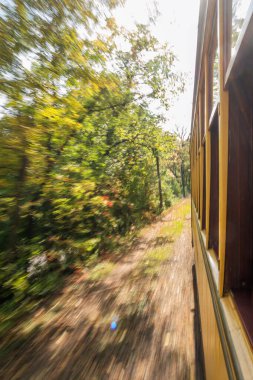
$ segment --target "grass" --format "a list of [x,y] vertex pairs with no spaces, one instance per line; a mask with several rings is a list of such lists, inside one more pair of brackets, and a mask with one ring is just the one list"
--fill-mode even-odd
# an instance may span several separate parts
[[174,220],[169,222],[161,228],[159,232],[159,236],[170,238],[173,242],[175,239],[175,238],[179,236],[183,229],[183,224],[184,224],[183,220]]
[[149,275],[153,277],[157,274],[160,268],[161,264],[169,258],[172,252],[172,243],[168,243],[164,245],[165,246],[155,248],[150,250],[140,264],[139,269],[144,275]]
[[174,210],[174,214],[173,212],[175,218],[180,218],[184,219],[186,218],[189,213],[190,215],[191,209],[191,205],[189,199],[188,201],[183,203],[180,207]]
[[[150,276],[151,278],[157,275],[163,262],[169,259],[173,251],[173,243],[183,230],[185,219],[190,212],[190,201],[184,202],[174,205],[170,210],[170,214],[172,219],[162,226],[158,232],[157,237],[157,245],[148,250],[144,257],[139,263],[133,273],[133,277],[137,277]],[[33,290],[36,295],[38,292],[42,299],[33,299],[32,295],[26,300],[17,305],[12,299],[0,307],[0,338],[5,336],[7,332],[13,328],[23,316],[35,310],[44,299],[48,298],[49,294],[61,287],[63,283],[63,278],[54,278],[54,275],[50,274],[40,283],[36,283]],[[96,264],[99,259],[98,255],[93,255],[86,261],[85,265],[89,272],[88,280],[92,282],[99,282],[106,278],[110,272],[114,269],[117,264],[105,259]],[[123,252],[127,252],[131,247],[135,240],[146,235],[150,227],[148,226],[141,229],[135,229],[125,236],[119,238],[114,247],[112,247],[113,256],[119,256]],[[165,210],[163,216],[165,217],[169,210]]]
[[135,276],[144,276],[148,275],[152,277],[157,275],[163,262],[169,259],[172,253],[173,244],[175,240],[182,232],[184,225],[185,219],[189,214],[191,209],[190,202],[184,202],[173,210],[171,214],[172,219],[162,226],[159,231],[156,238],[158,242],[161,242],[160,246],[151,248],[137,267],[136,270]]
[[101,281],[114,269],[115,265],[114,263],[108,261],[104,261],[100,263],[99,263],[94,267],[91,269],[89,274],[88,279],[89,280],[94,282]]

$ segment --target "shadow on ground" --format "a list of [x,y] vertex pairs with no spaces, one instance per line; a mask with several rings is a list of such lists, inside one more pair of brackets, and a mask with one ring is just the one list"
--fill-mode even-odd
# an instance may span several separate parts
[[[105,288],[102,283],[90,290],[89,296],[98,298],[99,316],[92,323],[85,315],[81,315],[76,322],[70,325],[68,315],[64,319],[64,315],[50,327],[37,326],[29,336],[20,335],[16,337],[16,346],[11,347],[10,353],[1,364],[1,370],[0,375],[1,379],[41,379],[47,377],[51,379],[140,379],[158,379],[166,378],[174,372],[180,375],[179,379],[190,379],[190,368],[184,355],[163,344],[166,327],[170,323],[169,316],[165,326],[162,322],[157,330],[155,325],[161,323],[156,318],[156,304],[151,301],[152,291],[143,294],[141,281],[135,284],[133,295],[117,304],[118,289],[112,291]],[[113,332],[110,328],[110,321],[113,315],[120,316],[117,329]],[[110,315],[105,318],[109,310]],[[160,346],[156,343],[160,341]]]
[[[3,348],[0,360],[0,380],[58,379],[65,380],[108,380],[141,380],[171,379],[190,380],[196,366],[196,379],[204,379],[203,374],[200,328],[197,303],[196,280],[192,251],[190,247],[190,233],[189,227],[180,237],[173,254],[169,249],[172,242],[166,237],[160,236],[161,220],[145,238],[141,238],[128,255],[121,260],[114,271],[105,279],[97,282],[90,282],[82,278],[76,278],[65,287],[58,299],[53,297],[45,304],[41,313],[31,313],[31,320],[18,326]],[[191,310],[193,302],[192,279],[195,286],[194,299],[194,324],[191,317]],[[118,322],[117,330],[112,331],[109,326],[113,320]],[[168,245],[167,259],[161,254],[160,246],[166,250]],[[150,254],[150,248],[157,252],[158,258]],[[158,271],[149,272],[155,267]],[[195,337],[195,344],[193,340],[193,328]],[[161,223],[168,223],[168,218]]]

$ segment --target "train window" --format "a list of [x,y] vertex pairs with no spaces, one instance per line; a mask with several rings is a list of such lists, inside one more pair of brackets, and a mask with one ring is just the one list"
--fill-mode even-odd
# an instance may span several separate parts
[[198,127],[199,143],[199,148],[201,147],[202,139],[201,128],[202,130],[201,121],[201,109],[199,106],[198,115]]
[[203,195],[202,212],[202,229],[205,230],[206,228],[206,155],[205,142],[203,145]]
[[236,52],[236,44],[243,26],[244,21],[247,15],[251,1],[252,0],[226,0],[225,9],[226,18],[225,23],[225,31],[224,35],[225,39],[225,62],[224,62],[226,69],[228,66],[230,58],[234,56]]
[[198,113],[198,108],[197,108],[195,116],[195,122],[194,126],[195,132],[195,145],[196,151],[195,156],[196,174],[196,202],[195,204],[196,208],[198,214],[199,212],[199,158],[198,160],[199,156],[199,132]]
[[200,106],[199,104],[200,115],[199,119],[201,128],[201,143],[203,143],[203,139],[205,134],[205,118],[204,111],[205,113],[204,102],[204,94],[205,96],[204,82],[200,93]]
[[232,3],[232,18],[231,39],[231,55],[233,55],[235,51],[235,46],[242,28],[243,23],[246,17],[247,13],[251,0],[233,0]]
[[194,152],[194,158],[193,156],[194,164],[194,178],[194,202],[196,208],[197,206],[197,188],[196,190],[197,176],[196,178],[197,174],[196,166],[197,158],[196,137],[196,130],[195,127],[193,132],[194,134],[193,146]]
[[198,155],[198,174],[199,172],[198,179],[198,190],[199,188],[198,193],[198,214],[200,218],[201,199],[201,181],[200,176],[201,178],[200,167],[201,169],[200,162],[200,152]]
[[217,27],[217,17],[215,14],[215,22],[214,22],[212,34],[210,47],[209,54],[209,109],[210,115],[219,101],[219,61],[218,50]]
[[200,142],[200,130],[199,126],[200,128],[199,121],[199,107],[196,112],[196,122],[195,120],[196,125],[197,141],[197,153],[199,152]]
[[201,132],[200,115],[200,107],[198,107],[198,115],[197,119],[198,133],[198,214],[200,217],[200,208],[201,190],[201,185],[200,187],[201,182],[201,178],[200,167],[201,169],[200,160],[200,156],[201,138]]
[[[229,109],[229,139],[228,152],[229,156],[228,169],[227,222],[226,245],[225,284],[225,290],[232,291],[239,313],[248,333],[249,338],[253,345],[253,321],[252,317],[253,311],[253,121],[252,117],[253,91],[253,76],[252,71],[248,70],[230,84]],[[251,59],[253,59],[253,53],[251,53]]]
[[219,125],[218,108],[217,104],[216,107],[213,111],[210,123],[211,149],[211,173],[210,196],[210,221],[209,242],[209,248],[213,248],[218,258],[219,238],[219,146],[218,133]]
[[218,72],[219,68],[218,51],[217,45],[216,47],[213,59],[213,86],[212,103],[212,107],[213,109],[218,102],[219,100],[219,77]]

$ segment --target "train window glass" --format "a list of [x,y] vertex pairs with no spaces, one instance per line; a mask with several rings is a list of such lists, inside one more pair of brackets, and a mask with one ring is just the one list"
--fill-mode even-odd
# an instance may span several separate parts
[[219,148],[218,131],[219,127],[218,108],[217,104],[212,114],[210,125],[211,147],[211,168],[210,199],[210,218],[209,222],[210,226],[209,237],[209,248],[213,249],[218,258],[219,238]]
[[194,170],[194,184],[193,182],[194,190],[194,203],[196,208],[196,131],[194,127],[194,131],[193,146],[193,154]]
[[226,0],[225,5],[225,19],[224,25],[225,29],[224,32],[225,60],[224,65],[227,69],[230,59],[235,55],[236,51],[235,48],[246,17],[250,6],[251,0]]
[[202,138],[201,137],[201,117],[200,119],[201,115],[201,110],[199,106],[198,115],[198,128],[199,144],[199,148],[200,150]]
[[[250,70],[245,72],[231,84],[229,98],[229,131],[228,152],[229,156],[228,171],[227,216],[226,249],[225,286],[225,291],[232,291],[237,308],[252,344],[253,344],[253,321],[252,317],[253,313],[253,120],[252,116],[253,92],[253,74]],[[253,59],[253,53],[251,53],[251,59]]]
[[197,201],[198,197],[198,189],[197,182],[198,174],[197,167],[198,159],[197,161],[198,152],[198,148],[197,131],[197,126],[195,121],[195,187],[196,185],[195,192],[195,202],[196,210],[198,210],[198,205]]
[[218,50],[217,27],[217,17],[215,14],[215,21],[213,27],[209,53],[209,113],[209,117],[216,105],[219,101],[219,61]]
[[196,159],[197,173],[197,211],[199,216],[199,196],[200,198],[199,179],[200,174],[199,171],[199,149],[200,143],[199,130],[198,113],[197,111],[196,120],[196,128],[197,146],[197,155]]
[[205,230],[206,228],[206,155],[205,142],[203,145],[203,196],[202,213],[202,229]]
[[197,155],[199,150],[200,144],[200,140],[199,125],[199,109],[197,109],[195,119],[195,124],[197,139]]
[[204,93],[205,95],[204,88],[204,83],[203,85],[200,94],[200,107],[199,105],[200,112],[200,116],[199,121],[200,119],[201,133],[201,143],[203,143],[203,139],[205,134],[205,118],[204,111],[205,113],[204,104]]
[[201,178],[200,167],[201,169],[200,162],[200,152],[198,155],[198,174],[199,172],[198,179],[198,214],[200,218],[200,208],[201,202],[200,204],[201,194],[201,181],[200,176]]
[[201,193],[200,181],[201,183],[200,176],[201,176],[200,169],[200,156],[201,138],[201,132],[200,115],[200,107],[198,107],[198,115],[197,119],[198,133],[198,214],[200,217],[200,206]]
[[195,194],[195,202],[196,210],[198,209],[198,205],[197,201],[198,197],[198,191],[197,180],[198,176],[197,165],[197,136],[196,129],[195,131],[195,187],[196,185]]
[[233,57],[234,51],[235,53],[235,46],[239,36],[242,29],[243,23],[246,17],[247,13],[251,0],[233,0],[232,3],[232,23],[231,34],[232,32],[231,39],[231,54]]
[[218,49],[217,47],[216,47],[213,59],[213,92],[212,103],[212,107],[213,109],[218,102],[219,100],[219,76],[218,72],[219,68]]

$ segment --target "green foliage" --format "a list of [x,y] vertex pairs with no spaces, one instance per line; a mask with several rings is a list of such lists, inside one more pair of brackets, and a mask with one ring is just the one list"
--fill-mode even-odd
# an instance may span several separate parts
[[[162,46],[150,32],[147,25],[137,25],[135,30],[130,32],[118,28],[114,20],[108,17],[111,9],[121,1],[43,1],[16,1],[5,2],[1,14],[0,67],[1,95],[5,102],[0,123],[0,153],[3,158],[0,169],[0,244],[1,248],[0,299],[5,301],[12,299],[19,301],[25,297],[41,297],[54,290],[59,283],[62,273],[79,265],[83,265],[106,250],[115,236],[126,234],[132,226],[145,219],[145,213],[157,213],[163,205],[168,206],[179,191],[168,182],[169,163],[173,157],[173,149],[178,145],[175,136],[162,130],[163,110],[170,108],[169,99],[184,89],[183,79],[175,70],[175,56],[166,45]],[[155,102],[162,112],[152,113],[150,105]],[[129,46],[123,50],[120,45]],[[158,174],[157,163],[161,167]]]
[[172,154],[168,163],[168,167],[170,172],[169,182],[173,191],[176,196],[180,195],[184,197],[190,193],[190,170],[189,147],[189,136],[184,128],[181,129],[177,128],[175,134],[174,146]]
[[62,284],[62,276],[60,276],[59,272],[54,271],[56,272],[51,272],[47,273],[42,277],[31,283],[30,287],[29,288],[29,296],[36,297],[36,298],[45,296],[46,295],[59,288]]

